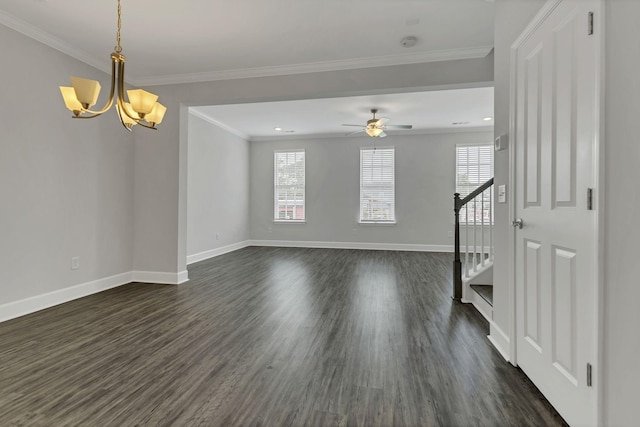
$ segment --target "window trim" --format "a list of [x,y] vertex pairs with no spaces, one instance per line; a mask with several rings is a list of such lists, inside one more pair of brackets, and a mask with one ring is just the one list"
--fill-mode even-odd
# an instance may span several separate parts
[[[280,224],[305,224],[307,219],[306,204],[306,149],[275,149],[273,157],[273,203],[272,222]],[[302,202],[303,218],[299,219],[282,219],[277,217],[279,204],[278,203],[278,186],[277,181],[278,177],[277,172],[277,164],[278,154],[282,153],[304,153],[304,184],[301,186],[302,190]]]

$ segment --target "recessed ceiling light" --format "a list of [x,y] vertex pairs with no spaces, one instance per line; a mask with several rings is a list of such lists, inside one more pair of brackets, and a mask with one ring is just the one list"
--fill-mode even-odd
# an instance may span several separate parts
[[277,131],[282,131],[282,128],[280,127],[275,127],[274,130]]
[[484,117],[483,120],[486,121],[490,121],[494,118],[490,116],[486,116],[488,117]]

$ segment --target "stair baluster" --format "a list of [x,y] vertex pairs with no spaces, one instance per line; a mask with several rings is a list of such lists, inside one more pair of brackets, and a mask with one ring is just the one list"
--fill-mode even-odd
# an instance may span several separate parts
[[[465,265],[464,277],[468,278],[472,268],[474,273],[484,266],[487,261],[493,261],[493,199],[492,190],[494,178],[493,177],[461,200],[459,192],[454,194],[454,213],[455,219],[454,242],[453,300],[458,300],[462,299],[462,279],[463,275],[460,248],[460,212],[464,207],[465,237]],[[484,219],[488,210],[489,248],[485,247],[485,233],[487,226]],[[480,252],[478,252],[477,239],[478,212],[480,215]],[[473,238],[473,252],[469,255],[469,228],[472,228]],[[473,202],[473,221],[471,225],[469,215],[469,202]],[[489,205],[487,209],[485,201],[485,192],[488,192]],[[478,211],[478,197],[481,207]],[[469,262],[470,257],[472,266]]]

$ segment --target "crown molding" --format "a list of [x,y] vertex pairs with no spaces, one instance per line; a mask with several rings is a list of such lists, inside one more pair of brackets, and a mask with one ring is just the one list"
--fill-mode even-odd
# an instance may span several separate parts
[[[494,46],[481,46],[477,47],[435,51],[406,53],[402,54],[328,61],[229,70],[209,71],[204,72],[134,78],[128,78],[127,82],[136,86],[149,86],[250,78],[276,76],[377,67],[457,60],[483,58],[489,54]],[[40,29],[5,12],[0,10],[0,23],[5,26],[106,73],[111,74],[110,62],[96,57],[75,48],[47,32]]]
[[0,10],[0,24],[1,24],[22,34],[78,60],[108,74],[111,73],[110,61],[108,61],[104,58],[100,59],[90,55],[73,47],[52,35],[34,26]]
[[193,107],[189,107],[189,114],[199,118],[212,124],[247,141],[251,140],[250,139],[249,135],[246,134],[234,128],[216,120],[206,115],[200,111]]
[[[491,126],[460,127],[450,128],[437,128],[423,129],[401,130],[393,130],[388,134],[387,138],[391,138],[395,136],[406,136],[421,135],[444,134],[475,133],[493,133],[494,128],[492,124]],[[329,139],[336,138],[365,139],[372,138],[364,133],[349,136],[344,133],[317,133],[315,134],[293,134],[269,136],[255,136],[248,139],[249,142],[263,142],[289,140]],[[388,139],[383,140],[388,142]]]
[[494,46],[481,46],[471,48],[409,53],[405,54],[318,62],[229,70],[211,71],[205,72],[141,78],[137,80],[139,85],[147,86],[202,82],[287,75],[377,67],[457,60],[483,58],[487,56]]

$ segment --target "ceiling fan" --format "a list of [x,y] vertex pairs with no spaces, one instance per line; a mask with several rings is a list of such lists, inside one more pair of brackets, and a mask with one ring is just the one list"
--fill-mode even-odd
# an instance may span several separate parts
[[387,136],[384,130],[391,129],[412,129],[412,125],[390,125],[385,123],[390,119],[384,117],[376,118],[377,109],[371,109],[371,113],[373,114],[373,118],[368,120],[366,125],[346,124],[341,124],[344,126],[355,126],[362,127],[362,129],[349,134],[347,135],[351,135],[363,132],[372,137],[378,137],[382,138]]

